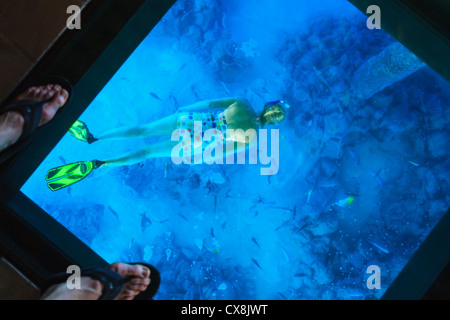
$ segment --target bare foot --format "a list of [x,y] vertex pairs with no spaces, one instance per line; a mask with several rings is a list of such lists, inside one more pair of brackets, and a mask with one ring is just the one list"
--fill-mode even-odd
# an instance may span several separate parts
[[122,263],[114,263],[108,268],[114,271],[125,277],[129,276],[133,276],[135,277],[125,284],[120,294],[116,298],[116,300],[132,300],[137,295],[142,292],[146,290],[148,285],[150,284],[150,270],[144,266],[138,265],[130,265]]
[[[68,289],[66,283],[57,284],[51,287],[43,294],[42,299],[47,300],[97,300],[102,294],[103,286],[101,282],[88,277],[81,277],[81,289]],[[131,276],[135,277],[123,286],[123,289],[115,299],[116,300],[133,300],[135,296],[147,289],[147,287],[150,283],[150,270],[144,266],[138,265],[131,265],[123,263],[114,263],[107,268],[125,277]]]
[[[44,105],[39,125],[40,127],[50,121],[54,117],[56,113],[66,102],[68,98],[68,92],[59,85],[52,85],[50,84],[46,86],[32,87],[18,96],[14,101],[28,100],[41,101],[53,99]],[[0,151],[3,150],[17,142],[23,133],[24,119],[20,113],[14,111],[10,111],[0,115]]]

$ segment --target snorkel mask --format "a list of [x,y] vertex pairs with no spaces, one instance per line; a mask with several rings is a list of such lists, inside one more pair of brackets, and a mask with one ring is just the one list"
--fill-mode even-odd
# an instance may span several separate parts
[[[261,114],[261,125],[263,126],[266,124],[273,125],[278,123],[282,121],[286,116],[286,109],[290,108],[289,104],[282,100],[278,100],[270,102],[269,102],[265,105],[263,110]],[[280,113],[282,116],[281,120],[280,118]]]

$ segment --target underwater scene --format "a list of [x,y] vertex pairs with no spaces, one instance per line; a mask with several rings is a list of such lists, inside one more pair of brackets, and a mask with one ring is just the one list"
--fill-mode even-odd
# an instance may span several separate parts
[[[449,157],[450,85],[382,29],[368,28],[366,16],[345,0],[310,1],[304,0],[179,0],[117,72],[22,188],[23,193],[108,262],[146,262],[155,265],[161,273],[161,287],[154,299],[291,299],[379,299],[450,206],[450,162]],[[184,108],[210,99],[245,98],[256,114],[260,115],[267,102],[284,100],[285,120],[270,129],[279,135],[268,134],[268,153],[274,155],[273,145],[278,143],[277,171],[261,174],[272,165],[258,159],[257,164],[175,164],[163,149],[169,138],[150,130],[168,119],[175,119]],[[368,266],[378,266],[381,278],[380,288],[368,286]],[[135,162],[108,165],[108,161],[130,155],[135,155]],[[74,179],[65,185],[52,185],[48,182],[58,178]],[[120,128],[126,128],[127,136],[119,137]],[[57,172],[52,168],[67,168]]]

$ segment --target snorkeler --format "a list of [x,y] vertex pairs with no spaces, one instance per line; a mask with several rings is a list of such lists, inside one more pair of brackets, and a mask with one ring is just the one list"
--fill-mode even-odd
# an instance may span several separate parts
[[[127,127],[115,129],[95,138],[82,121],[76,121],[69,131],[71,135],[80,140],[90,144],[100,140],[139,138],[162,136],[171,137],[175,130],[180,129],[180,133],[189,134],[194,142],[202,139],[205,132],[211,129],[220,133],[226,141],[238,142],[238,148],[233,149],[233,153],[246,149],[254,136],[248,136],[245,131],[252,129],[256,130],[261,127],[277,125],[286,118],[286,109],[290,106],[282,100],[266,103],[262,111],[258,116],[255,112],[246,98],[225,98],[227,99],[206,100],[178,109],[177,113],[145,125],[134,127]],[[132,165],[151,158],[171,157],[174,147],[180,142],[169,139],[164,141],[148,145],[144,148],[119,158],[108,160],[100,160],[86,161],[69,164],[49,170],[46,178],[48,187],[53,191],[64,188],[82,180],[94,170],[106,165],[111,166]],[[194,126],[198,123],[202,123],[200,131]]]

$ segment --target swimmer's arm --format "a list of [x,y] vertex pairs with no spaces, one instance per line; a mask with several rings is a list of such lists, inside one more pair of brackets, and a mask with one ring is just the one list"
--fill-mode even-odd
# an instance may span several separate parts
[[177,110],[180,112],[196,112],[204,111],[212,109],[225,109],[227,108],[234,103],[239,101],[243,101],[246,99],[244,98],[236,97],[234,98],[216,99],[210,100],[206,100],[198,102],[188,106],[182,107]]

